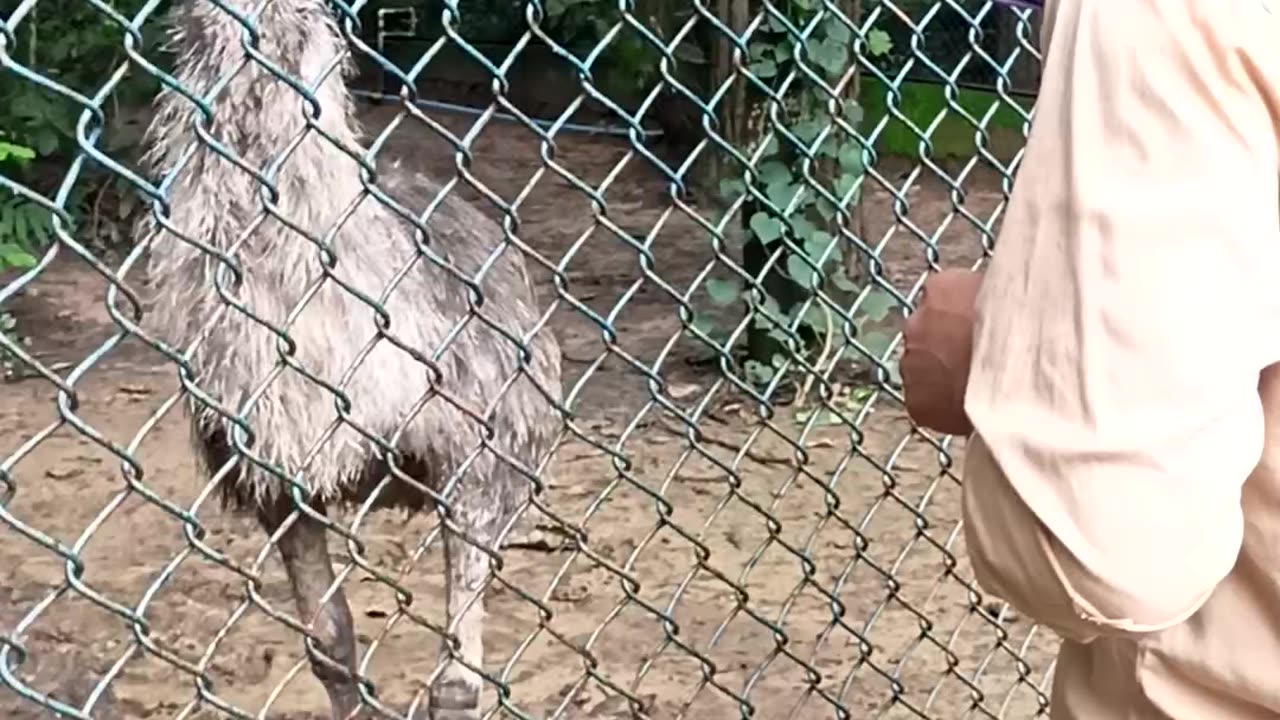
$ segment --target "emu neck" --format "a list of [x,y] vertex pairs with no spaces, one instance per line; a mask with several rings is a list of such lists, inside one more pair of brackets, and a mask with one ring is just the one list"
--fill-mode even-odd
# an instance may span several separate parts
[[[247,19],[256,31],[256,42],[241,22],[208,0],[186,0],[174,11],[172,37],[178,51],[175,78],[188,90],[210,104],[213,120],[204,121],[191,101],[169,90],[162,95],[152,129],[151,165],[162,171],[170,170],[196,138],[195,127],[202,122],[215,141],[184,169],[172,188],[172,203],[177,213],[183,204],[222,214],[232,225],[262,212],[262,184],[252,174],[219,156],[224,152],[269,178],[279,194],[277,206],[294,221],[322,234],[324,224],[360,191],[358,167],[339,147],[358,148],[358,128],[344,78],[350,67],[348,47],[323,0],[268,0],[259,12],[260,3],[247,0],[223,0]],[[314,103],[279,76],[284,75],[310,93]],[[225,246],[235,240],[228,236],[208,239]]]

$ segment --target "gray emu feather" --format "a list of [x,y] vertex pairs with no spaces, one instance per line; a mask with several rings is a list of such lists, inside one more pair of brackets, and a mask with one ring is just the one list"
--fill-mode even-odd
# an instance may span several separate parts
[[[162,92],[149,134],[148,169],[170,177],[168,229],[148,217],[138,232],[151,241],[148,272],[152,297],[146,328],[174,348],[188,349],[199,387],[224,407],[242,415],[254,432],[249,452],[312,490],[312,508],[321,516],[329,505],[365,502],[386,476],[386,460],[367,434],[395,441],[400,467],[415,483],[393,480],[371,499],[373,506],[415,510],[432,505],[415,484],[438,490],[466,464],[448,499],[454,524],[471,538],[445,533],[447,614],[459,647],[441,650],[447,662],[431,683],[432,718],[470,720],[479,714],[482,606],[479,598],[489,561],[471,542],[491,546],[527,496],[529,483],[511,463],[535,471],[551,451],[562,424],[553,403],[561,393],[560,351],[549,330],[538,331],[522,349],[484,321],[522,338],[539,324],[535,295],[518,249],[502,246],[502,230],[479,211],[450,193],[430,215],[426,237],[363,189],[358,163],[334,143],[360,154],[359,132],[344,78],[351,70],[350,52],[323,0],[231,0],[228,5],[255,20],[257,53],[314,93],[315,107],[246,53],[244,26],[207,0],[180,0],[170,19],[178,56],[175,77],[192,95],[210,99],[213,115],[206,122],[195,104],[175,91]],[[201,457],[210,474],[231,466],[220,487],[228,507],[255,514],[268,532],[284,531],[278,544],[303,621],[313,623],[312,669],[328,691],[335,719],[365,713],[352,678],[357,660],[350,612],[340,587],[321,602],[334,580],[323,525],[304,513],[286,523],[294,508],[285,483],[232,449],[230,422],[194,397],[189,405]],[[395,168],[378,167],[377,187],[415,214],[435,202],[441,186]],[[467,277],[477,276],[483,300],[477,311],[465,284],[418,252],[418,241]],[[369,346],[378,334],[377,312],[342,284],[376,300],[398,282],[383,304],[391,319],[384,339]],[[340,422],[334,394],[306,375],[341,388],[350,403],[348,421]],[[331,279],[325,278],[317,240],[329,244],[336,259]],[[201,127],[239,163],[226,159],[196,136]],[[284,344],[271,327],[285,331],[293,344],[288,366],[281,361]],[[257,317],[228,306],[214,284],[219,275],[230,298]],[[238,279],[215,256],[201,245],[235,259]],[[247,167],[273,177],[274,198]],[[433,368],[397,344],[433,358]],[[268,201],[282,220],[263,212]],[[474,416],[487,417],[492,436]],[[304,132],[309,114],[315,129]]]

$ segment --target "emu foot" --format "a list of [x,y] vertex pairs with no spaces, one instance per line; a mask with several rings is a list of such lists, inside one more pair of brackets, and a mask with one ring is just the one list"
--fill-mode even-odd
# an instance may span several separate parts
[[430,695],[430,720],[478,720],[480,716],[480,686],[478,680],[469,681],[464,678],[446,676],[442,677],[433,685]]

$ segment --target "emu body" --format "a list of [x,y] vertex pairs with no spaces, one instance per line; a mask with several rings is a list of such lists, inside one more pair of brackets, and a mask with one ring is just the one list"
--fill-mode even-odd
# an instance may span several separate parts
[[[344,79],[350,68],[348,49],[324,0],[272,0],[263,7],[241,0],[226,3],[253,20],[255,53],[312,92],[314,105],[245,52],[249,32],[233,16],[204,0],[181,0],[171,16],[178,82],[213,109],[209,118],[180,92],[163,92],[149,135],[148,166],[157,174],[170,172],[166,220],[145,219],[138,232],[150,244],[148,332],[189,355],[198,387],[223,410],[193,396],[188,404],[200,455],[231,509],[255,514],[267,532],[282,531],[279,546],[302,620],[313,627],[312,668],[329,693],[335,718],[358,717],[362,709],[352,676],[357,660],[350,610],[334,580],[323,523],[295,508],[288,481],[307,487],[317,518],[334,505],[357,503],[416,510],[434,506],[429,493],[445,490],[450,520],[445,535],[447,614],[458,649],[441,648],[447,664],[431,685],[432,714],[438,720],[472,720],[479,712],[483,603],[480,597],[489,563],[480,546],[491,547],[528,495],[529,482],[518,468],[532,473],[546,459],[559,433],[560,351],[548,329],[540,331],[535,296],[518,249],[504,246],[499,226],[452,193],[439,202],[440,185],[381,163],[372,183],[414,217],[435,203],[425,235],[365,190],[361,182],[359,130]],[[239,437],[224,412],[241,416],[253,434]],[[372,438],[383,438],[397,449],[391,459]],[[446,262],[457,274],[428,259],[428,253]],[[475,294],[459,276],[474,279]]]

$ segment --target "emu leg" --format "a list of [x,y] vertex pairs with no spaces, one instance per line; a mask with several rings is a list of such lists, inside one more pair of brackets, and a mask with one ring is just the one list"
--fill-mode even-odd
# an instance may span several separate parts
[[[466,666],[480,668],[483,664],[483,642],[484,606],[482,589],[488,570],[488,559],[485,553],[459,535],[445,530],[445,545],[447,622],[459,644],[454,656],[450,654],[447,639],[442,648],[442,660],[448,664],[431,687],[431,720],[476,720],[480,717],[481,676]],[[484,533],[477,533],[474,542],[490,542]]]
[[[335,580],[327,545],[326,532],[322,524],[302,514],[280,539],[278,546],[291,586],[301,622],[311,623],[316,643],[307,642],[307,651],[313,673],[320,681],[328,694],[334,720],[345,720],[358,717],[355,712],[359,704],[359,696],[353,679],[356,666],[356,650],[352,616],[343,591],[339,587],[322,606],[321,600]],[[285,499],[279,506],[261,514],[260,520],[268,533],[274,533],[294,509],[292,503]],[[323,514],[324,506],[316,506],[316,510]]]

